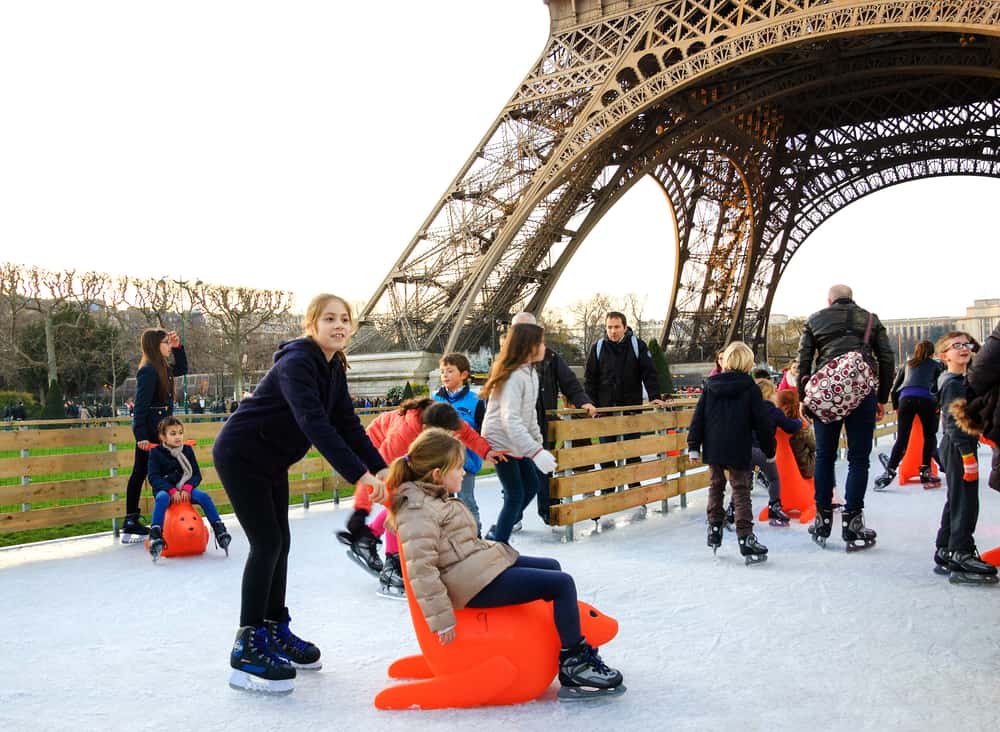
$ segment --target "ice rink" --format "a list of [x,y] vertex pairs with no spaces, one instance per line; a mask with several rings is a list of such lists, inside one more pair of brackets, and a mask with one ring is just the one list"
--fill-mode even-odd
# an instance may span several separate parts
[[[735,730],[1000,730],[1000,587],[957,587],[931,572],[934,541],[945,491],[893,485],[887,493],[868,492],[866,519],[880,533],[874,550],[846,554],[838,522],[827,550],[817,548],[797,521],[787,530],[758,524],[757,535],[771,550],[767,564],[746,568],[730,532],[716,558],[705,544],[704,491],[693,494],[685,511],[674,498],[666,516],[652,510],[643,522],[619,513],[615,527],[587,535],[594,523],[578,524],[578,541],[566,545],[531,512],[512,544],[524,554],[555,556],[576,579],[581,598],[620,620],[620,636],[601,651],[607,663],[622,669],[629,692],[622,698],[589,704],[559,704],[555,683],[541,700],[519,706],[470,710],[379,712],[371,704],[393,659],[418,652],[405,604],[376,596],[376,582],[347,560],[334,535],[348,516],[349,504],[293,508],[288,600],[295,630],[322,647],[324,669],[299,673],[296,691],[287,697],[260,697],[228,688],[228,653],[237,626],[240,582],[247,543],[235,519],[227,519],[234,538],[229,560],[211,544],[205,556],[152,562],[141,545],[123,546],[103,536],[0,551],[0,610],[4,639],[0,662],[0,729],[7,730],[381,730],[466,729]],[[977,540],[982,551],[1000,545],[1000,495],[984,488]],[[492,523],[500,504],[498,481],[488,476],[476,485],[484,522]],[[767,500],[759,489],[753,495],[756,510]]]

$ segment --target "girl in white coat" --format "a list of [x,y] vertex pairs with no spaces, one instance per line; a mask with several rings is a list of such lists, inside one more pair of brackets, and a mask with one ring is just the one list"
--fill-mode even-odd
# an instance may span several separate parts
[[486,538],[508,543],[514,525],[520,518],[525,508],[540,490],[546,490],[546,475],[556,468],[555,457],[543,447],[541,433],[537,422],[536,407],[538,392],[538,378],[533,364],[545,358],[544,330],[540,326],[524,323],[512,327],[491,370],[490,375],[479,396],[484,399],[489,399],[482,427],[482,435],[495,451],[508,453],[507,461],[495,465],[503,490],[504,502],[491,536]]

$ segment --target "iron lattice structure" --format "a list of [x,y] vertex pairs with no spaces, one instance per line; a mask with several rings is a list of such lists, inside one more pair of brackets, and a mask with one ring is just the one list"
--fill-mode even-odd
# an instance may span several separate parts
[[658,181],[671,205],[676,241],[676,268],[662,277],[673,290],[661,340],[675,359],[693,359],[738,337],[762,353],[773,293],[792,256],[822,222],[855,200],[896,183],[944,175],[1000,176],[1000,0],[549,0],[552,32],[542,54],[366,305],[355,350],[470,350],[490,341],[495,321],[521,309],[540,311],[572,256],[605,213],[644,175]]

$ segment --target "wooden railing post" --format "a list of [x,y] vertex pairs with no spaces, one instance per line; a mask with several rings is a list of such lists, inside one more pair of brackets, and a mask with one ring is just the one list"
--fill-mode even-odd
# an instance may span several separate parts
[[[564,527],[564,532],[563,541],[567,543],[573,542],[574,538],[574,525],[572,522]],[[560,499],[560,503],[569,503],[574,499],[571,495]],[[560,415],[560,419],[564,420],[568,420],[572,419],[572,415],[567,414]],[[563,443],[564,447],[572,447],[572,440],[564,440]]]

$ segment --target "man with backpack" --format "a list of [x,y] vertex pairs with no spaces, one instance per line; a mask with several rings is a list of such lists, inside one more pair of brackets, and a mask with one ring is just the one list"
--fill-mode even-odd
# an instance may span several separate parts
[[[629,406],[642,404],[646,396],[653,405],[662,406],[666,403],[660,399],[660,387],[656,370],[645,342],[637,337],[627,323],[625,314],[612,310],[606,316],[605,336],[597,340],[590,350],[585,369],[584,389],[598,407]],[[617,436],[600,437],[602,443],[617,441]],[[640,437],[639,433],[624,434],[626,440]],[[630,457],[625,462],[634,463],[641,462],[641,457]],[[602,467],[614,467],[614,462],[602,463]]]
[[869,548],[875,544],[876,532],[864,526],[863,512],[875,426],[884,413],[893,383],[895,360],[885,328],[876,315],[860,307],[854,302],[851,287],[836,284],[828,291],[828,307],[809,316],[800,340],[798,362],[799,375],[797,389],[809,416],[813,417],[817,448],[814,477],[817,515],[809,534],[823,547],[832,529],[832,496],[835,480],[834,471],[841,431],[846,431],[848,446],[848,470],[841,532],[849,550]]

